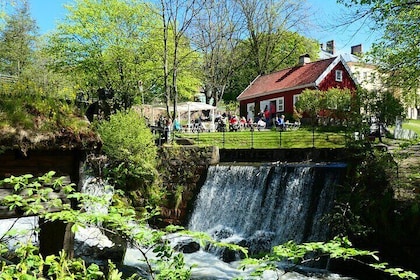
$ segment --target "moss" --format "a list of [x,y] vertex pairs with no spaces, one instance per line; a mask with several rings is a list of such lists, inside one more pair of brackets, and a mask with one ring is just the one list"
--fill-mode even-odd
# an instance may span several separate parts
[[7,95],[2,94],[0,100],[0,149],[6,150],[19,148],[23,151],[30,149],[48,149],[52,148],[73,149],[73,148],[86,149],[97,148],[100,144],[100,139],[93,131],[88,121],[80,113],[76,107],[67,101],[54,98],[36,95],[19,94]]

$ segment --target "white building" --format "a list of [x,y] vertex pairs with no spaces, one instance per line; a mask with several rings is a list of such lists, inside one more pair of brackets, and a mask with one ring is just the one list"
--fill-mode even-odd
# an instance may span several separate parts
[[[342,54],[341,55],[346,62],[355,78],[360,86],[369,91],[378,90],[382,89],[384,87],[382,82],[381,75],[374,64],[370,64],[362,61],[359,55],[363,53],[361,44],[351,47],[351,52]],[[413,103],[418,104],[416,108],[409,105],[406,105],[406,119],[420,119],[419,110],[420,112],[420,88],[417,92],[418,97],[416,102]],[[333,40],[327,42],[324,49],[324,44],[321,44],[320,58],[323,59],[329,58],[338,55],[335,52],[335,44]]]

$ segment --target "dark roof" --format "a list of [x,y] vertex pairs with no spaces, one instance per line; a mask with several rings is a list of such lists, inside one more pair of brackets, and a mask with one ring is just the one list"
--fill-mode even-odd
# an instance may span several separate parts
[[338,57],[334,57],[328,59],[316,61],[299,66],[297,66],[281,70],[267,75],[259,76],[238,96],[237,100],[242,100],[257,96],[273,93],[286,91],[298,88],[303,88],[313,86],[315,86],[318,79]]

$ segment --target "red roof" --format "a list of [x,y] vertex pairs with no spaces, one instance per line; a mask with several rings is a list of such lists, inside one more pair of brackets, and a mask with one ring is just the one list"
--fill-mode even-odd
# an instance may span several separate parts
[[242,100],[257,96],[278,92],[281,92],[297,88],[314,86],[317,80],[337,58],[335,57],[327,59],[313,62],[301,66],[297,66],[266,75],[257,77],[238,97],[237,100]]

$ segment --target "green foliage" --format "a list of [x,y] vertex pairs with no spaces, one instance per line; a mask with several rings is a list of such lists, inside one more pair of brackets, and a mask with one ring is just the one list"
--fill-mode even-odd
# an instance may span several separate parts
[[53,58],[51,65],[55,70],[64,73],[71,74],[80,90],[88,92],[95,92],[99,88],[113,89],[116,98],[124,102],[123,107],[127,108],[139,92],[138,81],[143,79],[142,73],[149,71],[148,59],[143,50],[146,46],[147,39],[155,21],[151,7],[140,1],[131,1],[105,0],[101,1],[79,0],[66,6],[68,13],[64,21],[60,22],[57,27],[57,31],[50,35],[47,48],[48,52]]
[[[353,260],[379,270],[386,272],[393,276],[397,276],[401,279],[417,279],[418,276],[414,273],[410,271],[405,271],[402,269],[389,267],[388,263],[380,263],[376,252],[357,249],[353,247],[351,242],[345,237],[342,238],[336,237],[334,239],[327,242],[312,242],[300,244],[290,241],[274,247],[273,252],[260,259],[247,259],[242,265],[243,269],[247,266],[257,266],[256,275],[261,275],[263,271],[268,269],[273,270],[277,270],[275,262],[282,261],[289,261],[297,265],[306,263],[310,261],[316,261],[323,257],[327,257],[333,259]],[[361,259],[367,259],[364,257],[370,257],[371,261],[364,261]]]
[[[235,100],[238,95],[260,74],[267,74],[289,67],[294,67],[298,62],[299,55],[309,53],[312,59],[316,59],[318,55],[319,46],[316,42],[297,33],[281,29],[273,34],[269,34],[261,33],[256,35],[258,42],[252,42],[252,39],[243,40],[231,54],[237,59],[234,73],[231,75],[224,99],[225,101]],[[259,57],[256,57],[255,48],[260,50]]]
[[360,155],[362,161],[356,165],[351,167],[349,174],[355,174],[349,176],[347,181],[339,187],[338,195],[336,201],[333,212],[329,218],[329,222],[332,230],[336,235],[341,234],[349,237],[353,240],[361,240],[369,235],[371,238],[375,230],[380,228],[382,232],[387,232],[390,225],[387,221],[388,213],[392,211],[393,207],[392,197],[393,191],[391,183],[396,175],[396,164],[389,153],[373,150],[367,150]]
[[363,89],[359,89],[357,93],[357,100],[358,112],[360,112],[362,118],[368,119],[372,116],[378,117],[380,121],[389,125],[393,125],[397,117],[400,117],[404,115],[404,109],[403,105],[399,99],[394,96],[391,92],[387,91],[368,91]]
[[121,111],[111,116],[109,120],[98,123],[97,130],[103,141],[102,151],[107,155],[110,160],[110,164],[106,169],[106,176],[109,177],[111,184],[126,191],[140,189],[147,192],[143,194],[149,199],[149,202],[155,201],[159,199],[159,192],[155,184],[157,176],[156,165],[157,149],[154,143],[152,134],[150,130],[146,125],[144,119],[137,113],[133,110]]
[[409,101],[411,105],[417,105],[419,83],[418,74],[420,71],[420,64],[417,62],[420,54],[420,38],[417,26],[419,21],[420,13],[420,6],[418,1],[404,0],[340,0],[339,2],[355,8],[355,22],[358,18],[365,25],[366,19],[370,19],[372,24],[372,29],[377,30],[379,29],[383,31],[383,35],[381,39],[374,42],[369,53],[370,60],[377,64],[380,71],[384,74],[385,82],[389,88],[396,88],[403,93],[405,101]]
[[[73,224],[72,230],[76,232],[78,228],[94,226],[98,227],[104,232],[115,234],[139,250],[143,256],[152,279],[190,279],[191,269],[185,266],[183,254],[173,252],[168,242],[164,237],[165,231],[151,229],[146,222],[155,214],[144,212],[141,217],[135,215],[135,211],[121,200],[123,193],[119,191],[110,202],[106,198],[96,197],[86,194],[74,192],[71,185],[61,187],[70,192],[67,198],[72,199],[78,203],[78,210],[63,206],[55,212],[38,210],[57,199],[34,200],[29,203],[21,203],[21,199],[13,195],[7,197],[0,204],[13,209],[19,205],[24,212],[38,215],[47,222],[59,220],[64,222]],[[43,279],[49,277],[55,279],[110,279],[114,280],[123,279],[122,274],[116,268],[114,264],[109,263],[107,268],[100,268],[94,264],[87,267],[84,261],[80,259],[68,259],[63,252],[58,255],[40,256],[37,247],[30,243],[18,245],[14,252],[13,262],[5,259],[0,263],[0,271],[3,279]],[[265,270],[277,270],[276,261],[287,260],[299,264],[325,256],[335,259],[356,260],[360,262],[359,257],[371,257],[375,261],[366,264],[372,267],[403,279],[417,279],[417,274],[398,268],[389,267],[387,263],[379,263],[376,252],[354,249],[350,241],[346,237],[334,239],[328,242],[315,242],[300,244],[290,242],[274,247],[272,252],[259,259],[249,258],[244,259],[243,267],[252,265],[255,269],[254,275],[260,275]],[[7,178],[0,183],[13,184],[17,190],[23,190],[34,195],[44,181],[57,186],[63,182],[51,180],[55,172],[50,172],[36,179],[31,175]],[[202,245],[209,243],[241,251],[247,257],[247,249],[236,245],[218,243],[211,239],[207,234],[184,231],[180,227],[169,226],[167,232],[177,232],[188,235],[200,241]],[[106,213],[89,212],[88,207],[94,203],[109,207]],[[0,251],[3,257],[8,253],[7,247],[0,241]],[[158,257],[154,260],[148,259],[146,253],[152,249]]]
[[10,75],[19,76],[32,59],[33,49],[35,45],[37,28],[35,21],[30,17],[29,4],[27,1],[22,1],[15,9],[14,13],[7,17],[6,16],[5,25],[0,34],[0,73]]
[[[157,213],[153,211],[145,212],[140,216],[129,206],[124,203],[121,192],[117,192],[110,203],[106,198],[75,192],[72,184],[60,187],[68,193],[67,198],[74,201],[79,205],[77,210],[71,209],[69,205],[62,202],[60,198],[47,196],[48,191],[43,191],[40,187],[45,181],[57,186],[63,183],[52,179],[54,172],[50,172],[36,179],[31,175],[7,178],[0,182],[4,184],[12,184],[18,191],[24,191],[27,195],[23,196],[14,194],[6,197],[1,201],[1,205],[12,209],[19,207],[24,213],[37,215],[47,221],[61,221],[73,224],[72,230],[93,226],[99,227],[103,232],[117,235],[130,244],[141,251],[149,268],[149,272],[153,279],[189,279],[189,269],[185,267],[182,255],[174,253],[163,238],[165,232],[152,229],[147,225],[147,221]],[[116,268],[111,262],[105,270],[94,264],[87,267],[84,261],[80,259],[68,259],[64,253],[57,256],[39,256],[37,247],[29,243],[20,245],[11,253],[16,257],[8,261],[1,261],[0,268],[2,279],[39,279],[43,278],[64,279],[123,279],[121,274]],[[93,204],[107,206],[107,213],[89,212],[89,206]],[[147,250],[154,250],[161,258],[156,261],[156,265],[152,265],[152,261],[146,257]],[[8,249],[3,245],[2,240],[0,248],[3,257],[8,253]],[[51,212],[51,207],[55,208],[55,212]]]
[[29,84],[23,89],[24,85],[18,82],[11,87],[8,87],[10,91],[6,91],[5,87],[0,84],[0,124],[5,128],[17,128],[31,130],[35,132],[42,132],[53,133],[67,132],[72,133],[77,138],[76,134],[81,133],[91,134],[91,129],[88,123],[81,117],[74,105],[68,103],[67,100],[59,99],[52,96],[41,95],[35,88],[30,87],[34,84]]
[[312,118],[316,117],[320,110],[324,108],[322,100],[323,100],[323,92],[316,90],[305,90],[300,94],[299,99],[296,104],[296,109],[301,112],[300,113],[301,115],[304,111],[305,112]]
[[341,89],[331,88],[326,91],[312,90],[305,89],[300,95],[296,105],[297,110],[300,114],[307,113],[312,119],[322,112],[323,116],[328,118],[345,119],[347,118],[350,112],[352,97],[351,91]]

